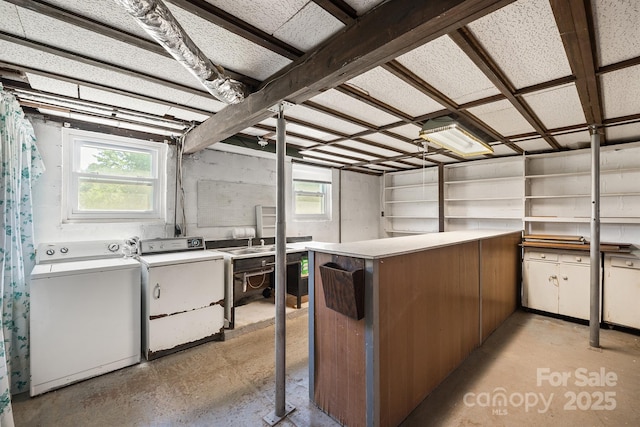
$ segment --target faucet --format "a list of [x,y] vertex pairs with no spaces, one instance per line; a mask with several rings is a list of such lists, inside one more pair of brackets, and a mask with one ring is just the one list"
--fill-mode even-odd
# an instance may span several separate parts
[[252,246],[252,238],[248,238],[248,247],[251,248]]
[[265,239],[260,239],[260,242],[261,246],[264,246],[265,241],[263,240]]

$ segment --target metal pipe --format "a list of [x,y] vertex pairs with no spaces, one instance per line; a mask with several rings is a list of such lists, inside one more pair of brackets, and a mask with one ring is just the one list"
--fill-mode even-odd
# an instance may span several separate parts
[[592,210],[591,214],[590,263],[590,330],[590,347],[600,347],[599,342],[600,316],[600,138],[596,125],[590,126],[591,138],[591,200]]
[[160,0],[114,0],[124,7],[127,11],[147,33],[169,52],[172,57],[178,61],[193,74],[208,91],[219,100],[228,104],[240,103],[245,97],[247,89],[244,84],[226,76],[222,67],[213,63],[194,43],[164,3]]
[[276,401],[275,416],[280,417],[285,416],[285,361],[286,333],[285,314],[286,292],[286,238],[285,195],[285,157],[286,145],[285,140],[286,124],[283,113],[285,107],[281,102],[278,107],[278,113],[276,133],[276,150],[277,162],[276,166],[277,184],[276,219],[276,288],[275,297],[276,301],[275,338],[275,353]]

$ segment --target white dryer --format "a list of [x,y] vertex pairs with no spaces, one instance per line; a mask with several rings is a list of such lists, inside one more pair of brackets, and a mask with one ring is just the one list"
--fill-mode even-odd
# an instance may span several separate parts
[[30,333],[30,364],[31,376],[30,395],[34,396],[65,385],[138,363],[140,359],[141,321],[141,277],[140,264],[132,258],[124,258],[121,250],[122,242],[106,241],[42,244],[38,246],[35,266],[31,274]]

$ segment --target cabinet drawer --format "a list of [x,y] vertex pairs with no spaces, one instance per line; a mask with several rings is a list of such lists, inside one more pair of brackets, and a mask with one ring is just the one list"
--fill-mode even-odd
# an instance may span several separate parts
[[527,259],[533,260],[550,261],[558,261],[559,257],[560,256],[556,253],[550,252],[546,252],[531,250],[533,251],[527,251],[525,255],[526,260]]
[[640,270],[640,259],[636,258],[611,257],[611,267],[620,267],[627,268],[636,269]]
[[561,262],[570,263],[589,264],[590,262],[590,256],[591,255],[587,254],[575,253],[577,254],[563,254],[559,257]]

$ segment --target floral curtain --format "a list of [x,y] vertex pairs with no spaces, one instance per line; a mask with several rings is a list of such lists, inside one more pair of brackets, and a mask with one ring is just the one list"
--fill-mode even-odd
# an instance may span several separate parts
[[0,301],[2,329],[0,327],[0,426],[13,426],[11,402],[11,394],[27,391],[29,383],[29,287],[28,279],[35,262],[35,250],[33,242],[33,231],[31,189],[33,183],[44,171],[42,160],[35,144],[35,136],[32,125],[28,121],[14,96],[5,91],[0,82],[0,220],[0,255],[2,274],[0,284]]

